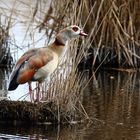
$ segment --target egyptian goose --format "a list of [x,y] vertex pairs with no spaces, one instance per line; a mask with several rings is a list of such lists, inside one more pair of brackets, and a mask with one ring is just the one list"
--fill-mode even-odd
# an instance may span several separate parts
[[31,81],[37,81],[40,83],[42,83],[47,76],[54,72],[54,71],[57,67],[59,59],[64,50],[66,42],[71,39],[80,36],[87,36],[87,34],[83,32],[83,30],[78,27],[79,26],[73,25],[68,27],[67,27],[62,30],[57,34],[54,42],[48,46],[40,48],[36,48],[29,50],[23,54],[17,62],[13,69],[12,73],[11,73],[9,85],[8,89],[9,91],[14,90],[18,87],[19,84],[23,84],[27,82],[28,82],[29,86],[29,87],[30,98],[32,102],[31,94],[32,95]]

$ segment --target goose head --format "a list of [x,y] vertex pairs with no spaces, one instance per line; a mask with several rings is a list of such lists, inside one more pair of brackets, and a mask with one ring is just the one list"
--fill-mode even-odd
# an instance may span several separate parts
[[72,26],[67,27],[62,30],[57,34],[56,39],[63,43],[64,44],[68,41],[72,39],[73,38],[79,37],[82,36],[86,37],[87,35],[79,26],[75,25],[70,25]]

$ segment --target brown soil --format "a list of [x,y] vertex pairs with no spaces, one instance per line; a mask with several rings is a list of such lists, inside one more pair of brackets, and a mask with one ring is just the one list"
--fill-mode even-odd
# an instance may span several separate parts
[[37,124],[49,123],[58,123],[57,116],[57,110],[55,110],[55,107],[53,103],[52,102],[46,103],[37,103],[39,104],[32,103],[25,101],[11,101],[3,100],[1,101],[0,102],[0,123],[11,123],[15,124],[20,123]]

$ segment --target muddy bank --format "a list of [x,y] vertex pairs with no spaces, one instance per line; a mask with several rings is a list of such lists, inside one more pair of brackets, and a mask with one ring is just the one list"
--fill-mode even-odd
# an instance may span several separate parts
[[0,123],[11,123],[16,125],[17,124],[27,123],[30,124],[38,124],[53,123],[58,123],[57,115],[58,113],[57,109],[53,103],[52,102],[46,103],[40,103],[36,104],[25,101],[11,101],[3,100],[1,101],[0,102]]

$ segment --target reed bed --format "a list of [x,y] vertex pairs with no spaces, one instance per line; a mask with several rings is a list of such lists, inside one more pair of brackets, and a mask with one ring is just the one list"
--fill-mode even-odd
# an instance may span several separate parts
[[[61,110],[65,109],[65,111],[59,114],[68,112],[72,113],[77,110],[76,106],[77,104],[82,105],[82,92],[84,89],[84,84],[82,79],[81,81],[81,75],[78,75],[77,71],[78,65],[86,62],[93,69],[95,66],[98,70],[99,67],[112,67],[139,68],[139,59],[140,51],[139,53],[140,39],[140,26],[139,28],[140,21],[138,20],[140,16],[139,13],[139,2],[134,0],[129,1],[115,0],[111,0],[87,1],[83,0],[79,1],[75,0],[71,1],[59,0],[61,1],[53,1],[52,4],[51,10],[49,11],[53,21],[52,28],[56,30],[72,24],[76,24],[84,28],[88,34],[88,38],[82,42],[80,39],[75,45],[74,43],[72,52],[73,56],[67,55],[68,58],[64,66],[65,72],[61,73],[62,68],[58,69],[52,78],[55,81],[49,85],[47,96],[47,99],[51,98],[56,99],[57,104],[59,109]],[[48,22],[48,12],[43,21],[44,24]],[[80,111],[88,118],[88,116],[83,107],[83,106],[80,107],[84,110]],[[68,68],[68,64],[72,64],[70,68]]]
[[[85,58],[82,60],[87,62],[92,68],[104,66],[105,67],[112,67],[135,68],[139,68],[140,64],[140,55],[139,49],[140,43],[140,28],[139,26],[140,22],[139,18],[140,18],[139,8],[140,6],[140,2],[133,0],[129,1],[125,0],[106,0],[92,1],[88,0],[88,1],[83,0],[79,1],[73,0],[75,1],[67,1],[62,0],[58,1],[54,1],[52,2],[51,13],[55,17],[51,16],[54,22],[53,21],[52,27],[57,28],[68,25],[73,24],[77,24],[83,27],[87,31],[89,36],[85,43]],[[44,24],[48,19],[48,12],[45,19]]]
[[80,20],[84,23],[85,27],[89,33],[89,38],[88,38],[86,47],[90,48],[89,52],[90,56],[90,60],[91,66],[99,66],[101,65],[105,67],[110,67],[139,68],[140,64],[139,65],[140,54],[139,50],[140,42],[140,30],[139,23],[140,25],[140,20],[138,20],[140,17],[139,9],[140,5],[140,2],[138,1],[133,0],[129,1],[125,0],[107,0],[91,1],[87,1],[81,0],[78,8],[77,9],[77,13],[80,9]]
[[[61,116],[65,117],[67,121],[77,120],[77,118],[84,119],[89,119],[88,115],[85,110],[82,103],[83,97],[83,91],[85,87],[84,85],[86,85],[85,74],[84,72],[79,72],[78,68],[79,64],[84,57],[85,57],[87,52],[86,53],[85,40],[83,39],[77,39],[68,44],[68,53],[64,54],[63,59],[61,60],[58,68],[52,76],[50,78],[51,82],[50,84],[48,79],[46,82],[44,91],[46,91],[45,101],[53,101],[58,111],[58,118],[59,122],[61,120]],[[67,26],[74,24],[78,25],[82,27],[84,26],[81,22],[80,18],[77,19],[77,17],[81,13],[76,11],[76,7],[79,6],[77,2],[66,1],[60,0],[62,1],[53,1],[47,13],[45,14],[43,22],[41,24],[41,28],[45,26],[43,25],[48,25],[50,20],[52,20],[53,21],[50,27],[53,31],[49,34],[52,35],[54,34],[51,33],[55,32],[57,33],[60,29],[62,29]]]
[[71,48],[69,48],[71,53],[69,53],[64,56],[65,58],[65,60],[61,61],[59,66],[58,68],[52,76],[50,77],[51,83],[49,83],[47,93],[45,99],[46,100],[53,101],[57,106],[59,111],[58,114],[58,120],[62,119],[61,118],[61,116],[65,117],[69,120],[78,120],[76,119],[80,117],[83,119],[88,119],[88,116],[85,110],[84,109],[82,102],[83,98],[83,90],[85,83],[86,85],[86,80],[85,78],[86,76],[84,72],[79,72],[78,69],[79,59],[80,61],[83,56],[83,55],[80,51],[80,56],[78,55],[77,57],[77,51],[74,51],[78,49],[79,48],[75,48],[72,46],[77,46],[78,41],[76,41],[71,44]]
[[139,49],[140,43],[140,28],[139,26],[140,22],[139,17],[140,19],[140,2],[133,0],[129,1],[125,0],[104,0],[94,1],[86,0],[88,1],[83,0],[79,1],[73,0],[75,1],[66,1],[62,0],[58,2],[58,1],[53,2],[55,14],[58,20],[59,26],[73,24],[77,24],[85,28],[89,36],[85,44],[85,57],[83,60],[87,62],[92,68],[100,66],[108,67],[139,68],[140,64],[140,55]]
[[1,16],[0,18],[0,67],[5,67],[3,68],[8,67],[10,67],[12,65],[13,61],[10,51],[10,45],[11,47],[10,41],[9,30],[9,26],[7,25],[2,24],[1,20],[2,22]]

